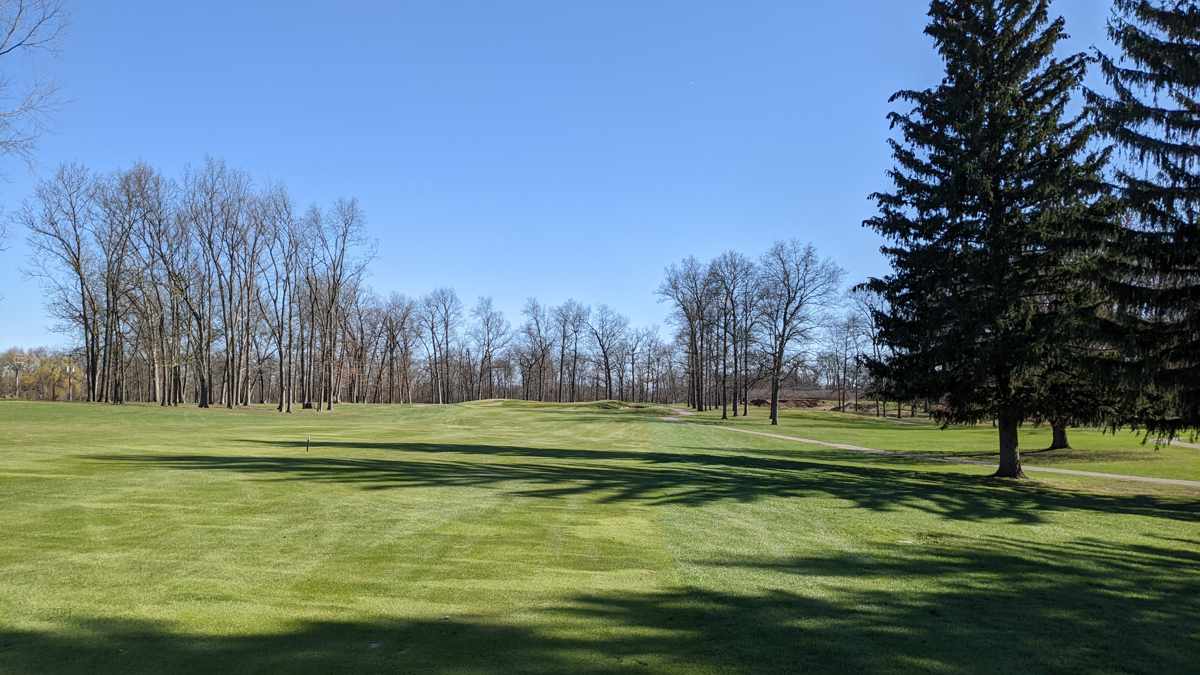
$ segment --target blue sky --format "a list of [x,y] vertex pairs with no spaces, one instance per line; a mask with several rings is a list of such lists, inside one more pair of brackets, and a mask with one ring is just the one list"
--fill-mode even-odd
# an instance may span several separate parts
[[[875,236],[859,223],[873,211],[866,195],[885,186],[888,96],[899,88],[929,86],[940,77],[939,63],[923,31],[927,3],[922,0],[810,0],[803,2],[463,2],[89,2],[73,1],[71,26],[58,56],[44,67],[55,74],[67,99],[41,144],[33,171],[12,160],[3,164],[0,203],[9,213],[30,193],[33,182],[67,160],[108,172],[142,159],[174,176],[211,154],[263,181],[283,181],[301,206],[358,196],[379,249],[368,282],[379,291],[418,295],[437,286],[453,286],[467,303],[490,294],[514,323],[528,295],[554,305],[572,296],[587,304],[609,303],[639,324],[662,324],[666,310],[653,295],[666,265],[690,253],[706,258],[732,247],[755,255],[775,239],[797,237],[842,263],[851,282],[886,271]],[[0,260],[0,346],[62,344],[67,339],[51,332],[40,288],[20,272],[28,253],[19,230]],[[1072,50],[1104,43],[1105,0],[1057,0],[1055,10],[1067,18]]]

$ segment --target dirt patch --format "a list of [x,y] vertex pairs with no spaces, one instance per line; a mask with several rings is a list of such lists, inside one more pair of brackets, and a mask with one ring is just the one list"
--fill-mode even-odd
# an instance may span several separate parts
[[695,414],[695,412],[690,410],[673,408],[671,411],[671,415],[662,417],[662,421],[677,422],[683,421],[683,418],[691,416]]

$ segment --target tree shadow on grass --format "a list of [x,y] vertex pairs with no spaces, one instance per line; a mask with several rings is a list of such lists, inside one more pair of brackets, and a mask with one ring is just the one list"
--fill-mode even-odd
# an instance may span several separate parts
[[[878,448],[884,452],[893,453],[890,461],[910,463],[924,459],[932,462],[962,459],[977,461],[998,461],[999,451],[993,448],[981,449],[976,446],[954,447],[943,444],[939,449],[912,448],[913,440],[905,438],[904,433],[929,432],[945,433],[949,437],[955,431],[989,428],[984,425],[969,426],[953,425],[944,430],[935,425],[920,426],[887,424],[879,421],[849,419],[835,415],[828,418],[806,420],[811,425],[775,427],[764,424],[760,428],[743,424],[733,425],[718,419],[695,420],[689,418],[688,423],[712,427],[793,436],[799,439],[815,431],[885,431],[889,433],[890,442],[865,440],[850,443]],[[1021,457],[1032,462],[1055,464],[1136,461],[1160,457],[1165,445],[1160,446],[1147,436],[1122,448],[1091,449],[1083,446],[1065,449],[1037,448],[1021,449]],[[819,433],[813,440],[831,442]],[[888,455],[876,455],[877,461],[888,461]],[[911,446],[903,450],[897,447]],[[806,455],[812,451],[806,448]]]
[[[349,451],[398,451],[418,456],[412,459],[261,455],[142,454],[90,455],[91,460],[182,470],[225,471],[269,476],[273,479],[354,485],[371,490],[456,487],[503,490],[514,496],[547,499],[592,495],[600,503],[697,506],[720,502],[751,502],[767,498],[825,497],[846,500],[848,507],[884,512],[911,508],[951,519],[1029,523],[1043,522],[1045,512],[1078,510],[1139,515],[1200,522],[1200,502],[1143,495],[1106,495],[1052,488],[1034,483],[1017,484],[951,472],[927,472],[886,467],[846,465],[737,454],[642,452],[631,450],[592,450],[456,444],[324,442],[313,447]],[[432,459],[428,455],[468,456],[467,462]],[[298,443],[286,442],[277,445],[298,449]]]
[[578,668],[567,649],[525,628],[476,622],[468,619],[433,620],[303,621],[280,633],[220,635],[189,634],[174,631],[169,624],[141,620],[94,618],[71,623],[56,631],[0,630],[0,671],[18,673],[226,673],[503,672],[506,665],[530,672],[604,672],[598,668]]
[[[880,465],[921,466],[972,465],[994,467],[999,457],[998,452],[912,451],[891,451],[865,452],[810,445],[802,449],[774,450],[760,448],[740,450],[761,456],[780,457],[795,457],[800,453],[805,459],[820,461],[870,463]],[[1022,451],[1021,457],[1026,466],[1049,466],[1079,464],[1081,469],[1087,470],[1088,465],[1104,462],[1122,462],[1156,460],[1163,456],[1156,450],[1044,450]]]
[[772,558],[707,561],[704,565],[789,574],[800,584],[819,578],[825,585],[851,589],[849,595],[859,614],[848,628],[874,645],[917,660],[926,656],[955,669],[1024,672],[1194,672],[1200,642],[1200,549],[1145,545],[1118,545],[1092,538],[1050,544],[991,537],[976,539],[932,537],[897,545],[893,550]]
[[[690,586],[658,591],[584,592],[523,613],[520,621],[507,614],[448,616],[442,619],[387,617],[354,621],[298,621],[283,632],[205,635],[183,632],[167,624],[117,618],[96,618],[34,630],[0,628],[0,670],[25,673],[250,672],[528,672],[533,673],[684,672],[1101,672],[1178,673],[1194,671],[1200,643],[1200,576],[1195,552],[1152,545],[1120,546],[1086,538],[1053,545],[998,538],[966,539],[943,536],[893,549],[774,558],[730,558],[696,563],[752,575],[753,590],[737,593]],[[202,615],[217,609],[197,607]]]

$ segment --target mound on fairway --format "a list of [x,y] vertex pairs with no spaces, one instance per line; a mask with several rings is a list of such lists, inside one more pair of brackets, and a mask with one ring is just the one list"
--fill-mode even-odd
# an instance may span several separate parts
[[[1098,479],[1052,478],[1011,485],[981,479],[990,468],[838,453],[828,448],[731,432],[704,416],[680,422],[663,421],[670,411],[611,403],[578,406],[500,402],[444,407],[343,407],[333,413],[280,416],[267,409],[227,411],[3,402],[0,416],[0,672],[156,673],[169,672],[855,672],[1185,672],[1196,669],[1200,643],[1200,494],[1189,490]],[[789,411],[784,430],[837,437],[837,417]],[[874,443],[910,444],[908,426],[870,428]],[[737,424],[764,424],[761,415]]]

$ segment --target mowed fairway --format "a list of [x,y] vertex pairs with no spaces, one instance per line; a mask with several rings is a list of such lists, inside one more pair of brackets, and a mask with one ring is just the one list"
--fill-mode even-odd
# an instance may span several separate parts
[[[671,423],[667,411],[607,404],[564,406],[490,402],[450,407],[341,407],[332,414],[280,416],[268,409],[229,411],[2,402],[0,406],[0,672],[679,672],[925,671],[938,672],[1194,672],[1200,662],[1200,491],[1077,477],[1043,477],[1021,485],[986,480],[987,467],[874,457],[728,431],[707,417]],[[795,412],[780,432],[901,450],[958,451],[961,441],[924,449],[918,436],[872,428],[867,439],[848,422]],[[1200,449],[1157,466],[1147,448],[1148,475],[1197,476]],[[769,431],[760,414],[738,424]],[[1141,460],[1122,453],[1122,466]]]

